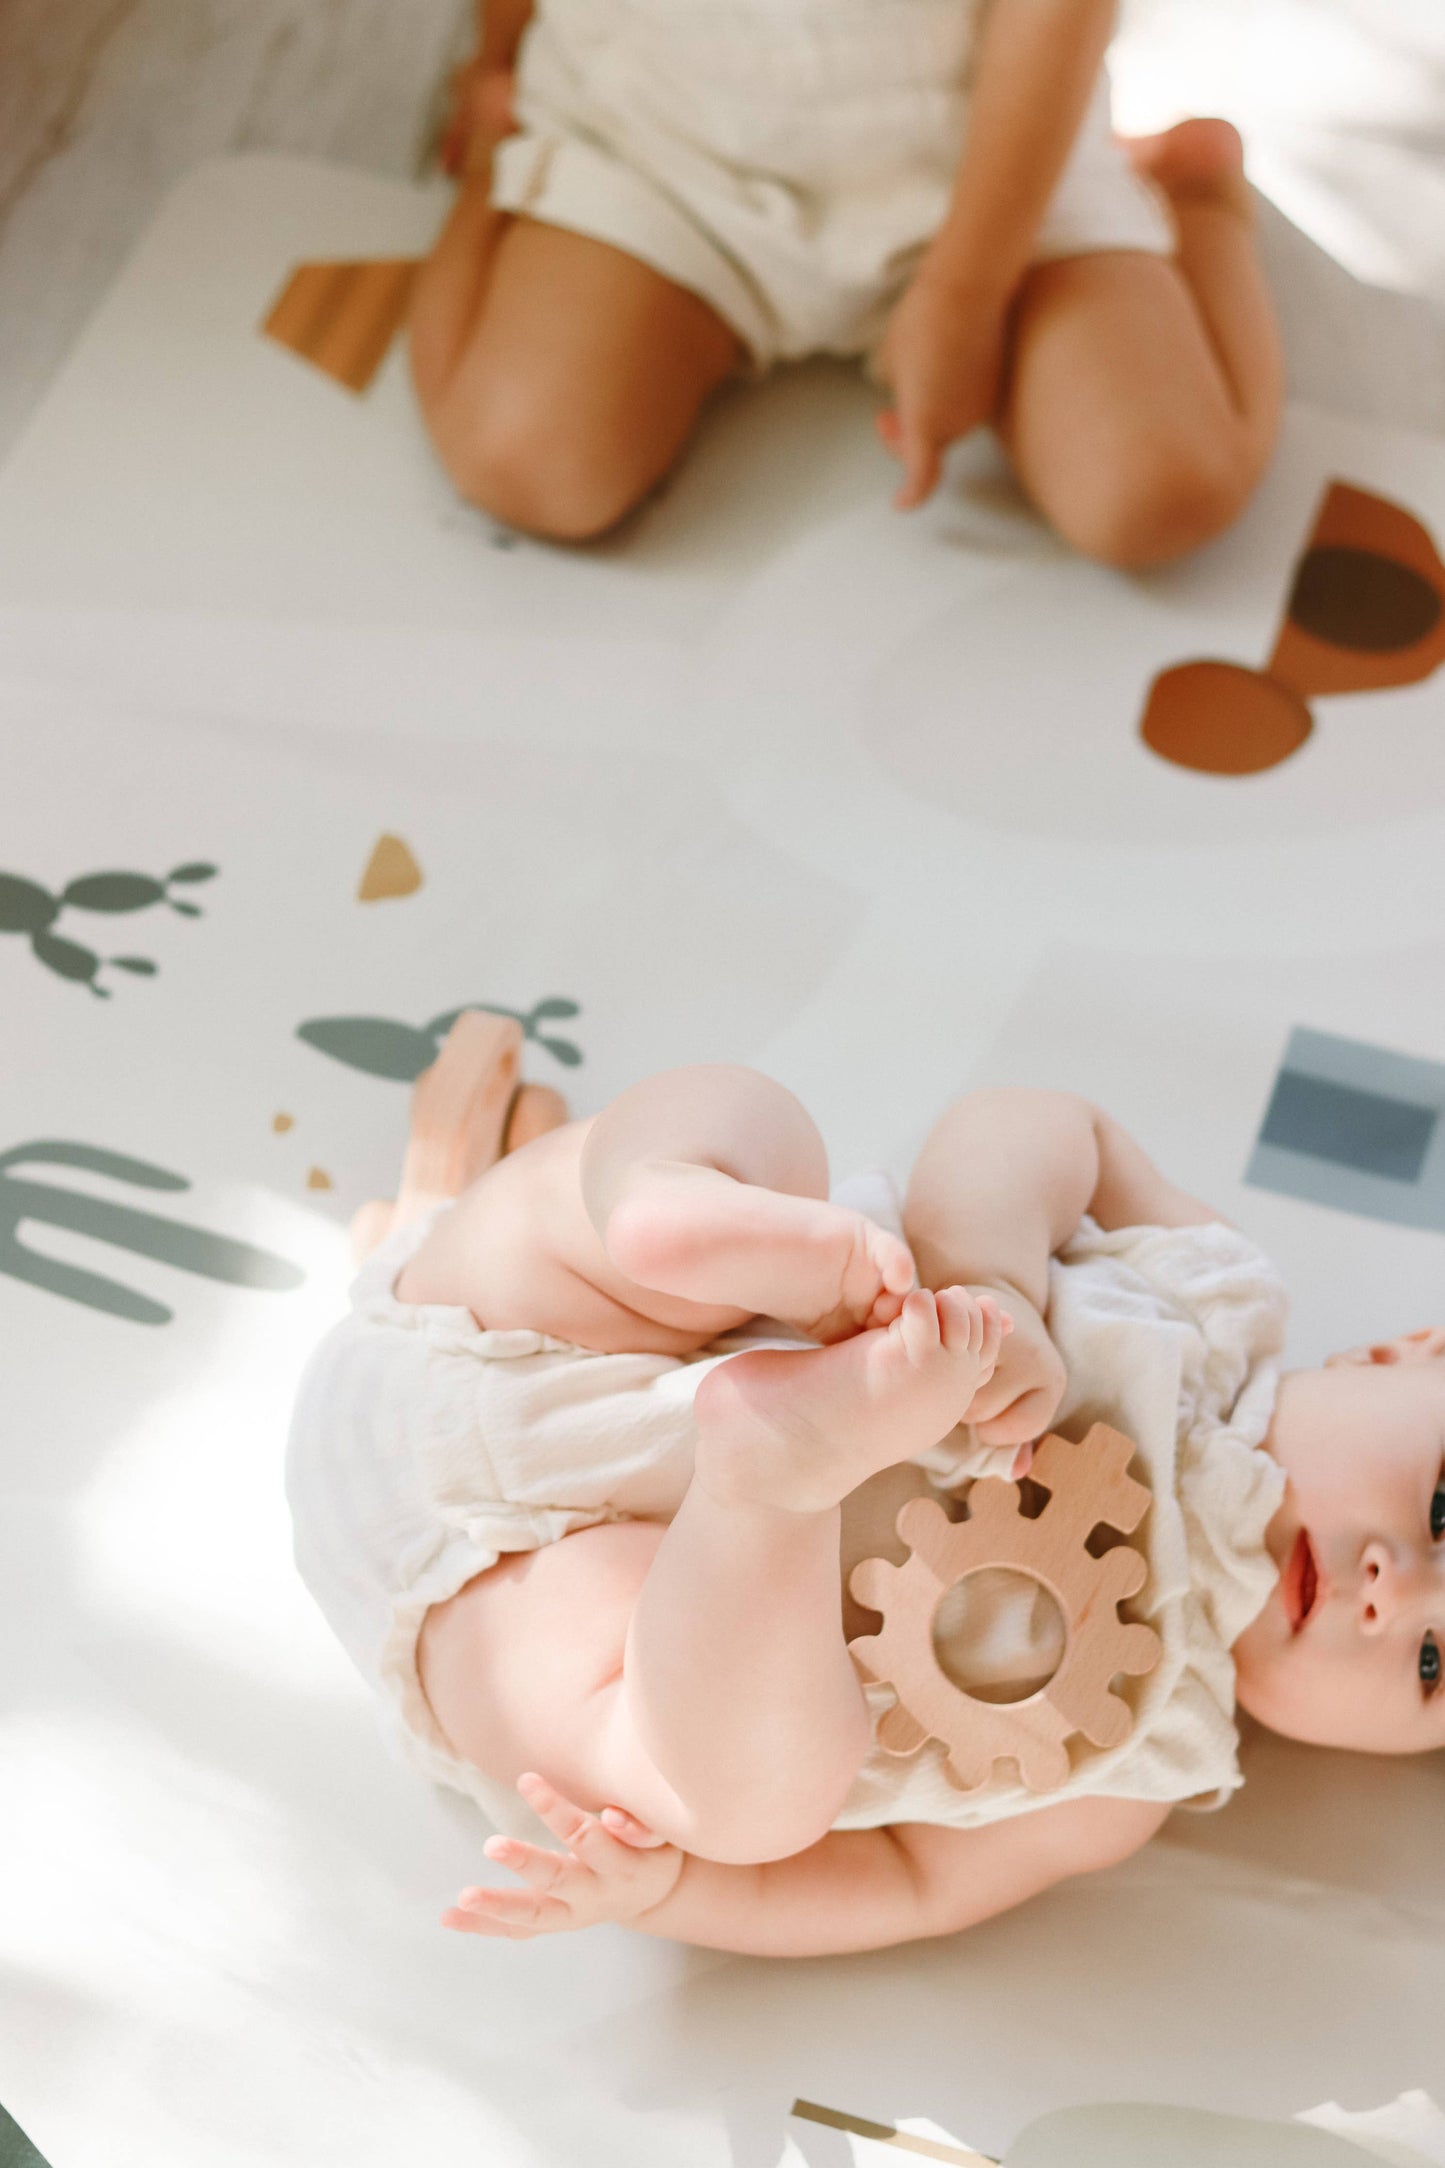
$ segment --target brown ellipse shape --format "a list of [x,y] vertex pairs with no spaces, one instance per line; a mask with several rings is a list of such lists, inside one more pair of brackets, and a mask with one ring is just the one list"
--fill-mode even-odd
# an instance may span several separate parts
[[1372,654],[1390,653],[1414,646],[1434,630],[1442,615],[1442,599],[1436,588],[1417,571],[1367,549],[1333,544],[1309,548],[1299,565],[1286,611],[1291,622],[1313,638],[1337,647]]
[[1234,663],[1208,660],[1182,664],[1160,674],[1151,685],[1139,733],[1154,753],[1177,766],[1207,774],[1240,776],[1258,773],[1278,765],[1300,749],[1313,730],[1309,708],[1295,692],[1262,673]]

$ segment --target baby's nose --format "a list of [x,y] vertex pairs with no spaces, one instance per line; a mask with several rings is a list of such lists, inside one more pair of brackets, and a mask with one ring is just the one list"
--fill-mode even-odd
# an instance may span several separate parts
[[1384,1542],[1372,1542],[1365,1547],[1361,1563],[1361,1624],[1366,1633],[1381,1633],[1396,1622],[1409,1607],[1421,1578],[1419,1571]]

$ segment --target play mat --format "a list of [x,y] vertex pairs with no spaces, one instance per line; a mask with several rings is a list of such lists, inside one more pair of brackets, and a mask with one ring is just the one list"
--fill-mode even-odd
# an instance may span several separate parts
[[957,1938],[849,1960],[775,1965],[665,1947],[613,1930],[522,1947],[447,1937],[435,1915],[480,1868],[481,1821],[386,1757],[365,1694],[293,1575],[279,1471],[297,1369],[344,1297],[349,1213],[393,1186],[413,1080],[458,1007],[485,1004],[523,1019],[528,1071],[588,1111],[649,1068],[714,1057],[754,1062],[795,1088],[820,1120],[838,1170],[906,1166],[934,1113],[969,1084],[1029,1080],[1090,1093],[1275,1255],[1294,1291],[1293,1356],[1445,1319],[1445,572],[1445,447],[1295,410],[1275,470],[1240,529],[1184,569],[1133,580],[1074,561],[1039,529],[986,449],[966,448],[935,504],[900,520],[861,384],[825,366],[727,396],[677,481],[611,542],[577,554],[536,545],[459,505],[425,452],[398,347],[373,356],[358,392],[263,329],[298,265],[414,257],[437,222],[437,196],[286,160],[205,167],[172,199],[0,476],[0,994],[0,1332],[7,1356],[0,1447],[0,2101],[51,2168],[714,2167],[1004,2155],[1048,2111],[1130,2100],[1280,2119],[1332,2097],[1360,2109],[1439,2082],[1445,1981],[1444,1774],[1248,1740],[1245,1793],[1221,1817],[1181,1817],[1138,1859]]

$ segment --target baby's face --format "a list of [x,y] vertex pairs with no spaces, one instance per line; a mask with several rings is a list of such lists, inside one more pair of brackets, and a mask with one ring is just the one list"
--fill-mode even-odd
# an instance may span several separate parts
[[1445,1745],[1445,1332],[1430,1331],[1341,1358],[1320,1370],[1290,1373],[1283,1380],[1267,1444],[1289,1479],[1284,1501],[1268,1532],[1268,1545],[1282,1576],[1263,1612],[1235,1646],[1240,1705],[1271,1728],[1304,1741],[1377,1753],[1413,1752]]

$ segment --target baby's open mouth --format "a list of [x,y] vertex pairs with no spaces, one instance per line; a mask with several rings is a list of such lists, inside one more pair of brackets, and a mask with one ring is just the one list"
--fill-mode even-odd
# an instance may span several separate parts
[[1317,1598],[1319,1580],[1317,1564],[1307,1532],[1300,1530],[1281,1579],[1282,1599],[1292,1633],[1298,1633],[1309,1619]]

